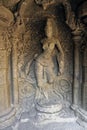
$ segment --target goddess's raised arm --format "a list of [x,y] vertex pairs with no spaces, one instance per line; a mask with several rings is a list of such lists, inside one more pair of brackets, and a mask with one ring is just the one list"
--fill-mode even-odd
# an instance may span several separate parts
[[59,65],[59,74],[62,74],[64,70],[64,53],[63,49],[59,40],[57,38],[56,43],[57,48],[59,51],[58,55],[57,53],[57,58]]

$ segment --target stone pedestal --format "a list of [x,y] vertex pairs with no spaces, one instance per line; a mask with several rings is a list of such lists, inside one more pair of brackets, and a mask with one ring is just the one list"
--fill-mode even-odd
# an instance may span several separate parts
[[39,120],[42,120],[47,119],[45,120],[53,119],[57,118],[57,117],[62,109],[62,104],[49,105],[48,103],[48,105],[46,104],[42,105],[37,103],[36,106],[36,110],[38,111],[37,116]]
[[36,116],[37,122],[40,124],[51,122],[63,123],[67,122],[68,123],[72,122],[76,122],[77,118],[75,117],[73,112],[68,108],[68,110],[63,108],[62,104],[48,105],[42,105],[37,103],[36,106],[37,113]]

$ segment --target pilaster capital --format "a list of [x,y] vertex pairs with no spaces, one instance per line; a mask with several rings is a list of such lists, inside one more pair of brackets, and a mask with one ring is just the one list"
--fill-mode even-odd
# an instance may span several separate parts
[[82,35],[82,30],[78,28],[72,32],[74,42],[75,46],[76,46],[80,47],[81,43]]

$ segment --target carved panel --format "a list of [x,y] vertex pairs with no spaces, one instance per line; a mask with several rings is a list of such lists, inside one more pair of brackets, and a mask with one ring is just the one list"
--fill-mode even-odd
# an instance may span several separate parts
[[[22,40],[20,35],[20,39],[18,43],[18,54],[19,58],[18,63],[18,72],[19,78],[18,76],[19,90],[19,98],[20,104],[24,111],[26,111],[30,110],[29,107],[33,103],[36,91],[37,85],[37,83],[35,73],[35,67],[36,57],[43,53],[42,49],[43,51],[42,45],[43,47],[42,39],[44,39],[45,35],[44,29],[45,29],[46,20],[37,20],[40,22],[36,22],[38,21],[36,20],[31,19],[27,25],[26,34],[25,32],[24,36]],[[64,56],[64,70],[63,74],[56,79],[54,88],[58,96],[59,93],[59,98],[57,95],[57,99],[60,100],[60,98],[66,102],[65,104],[68,108],[72,102],[72,90],[73,72],[73,44],[70,31],[65,23],[66,22],[60,22],[62,21],[58,19],[57,21],[58,37],[63,50]],[[34,25],[38,25],[38,23],[40,24],[39,29],[37,28],[39,27]],[[29,103],[29,101],[32,97],[32,99]],[[38,33],[37,30],[38,30],[40,31]],[[55,35],[55,31],[54,29],[54,33]],[[21,46],[20,44],[21,41]],[[45,85],[44,88],[45,90]],[[35,31],[33,31],[34,29]],[[36,31],[37,33],[35,33]],[[50,66],[51,68],[51,65]]]
[[[51,114],[59,112],[58,117],[66,118],[68,113],[68,117],[74,115],[70,108],[72,101],[72,97],[73,75],[73,43],[72,39],[71,30],[74,30],[76,28],[75,23],[76,21],[74,13],[71,8],[70,1],[66,0],[8,0],[1,0],[0,17],[0,58],[0,117],[0,127],[4,127],[9,124],[10,119],[15,117],[19,119],[21,115],[21,112],[30,112],[31,113],[33,107],[35,113],[39,110],[45,114],[51,112]],[[85,104],[87,107],[87,63],[84,62],[83,66],[84,86],[84,98]],[[85,62],[87,60],[87,56],[83,58]],[[48,19],[53,20],[48,24]],[[38,118],[38,113],[35,117],[35,119]],[[18,110],[16,115],[15,109]],[[37,96],[40,97],[38,101]],[[4,125],[5,121],[8,122]],[[11,117],[9,113],[12,113]],[[50,119],[50,116],[47,117]],[[51,38],[50,36],[51,33]],[[4,117],[3,114],[4,113]]]

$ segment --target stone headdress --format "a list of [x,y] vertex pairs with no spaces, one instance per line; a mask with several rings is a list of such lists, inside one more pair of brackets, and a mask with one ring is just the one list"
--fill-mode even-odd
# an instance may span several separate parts
[[53,18],[48,18],[47,20],[46,29],[45,27],[46,36],[49,37],[49,33],[50,33],[50,37],[56,37],[57,39],[58,35],[57,22],[56,18],[55,18],[51,17]]

